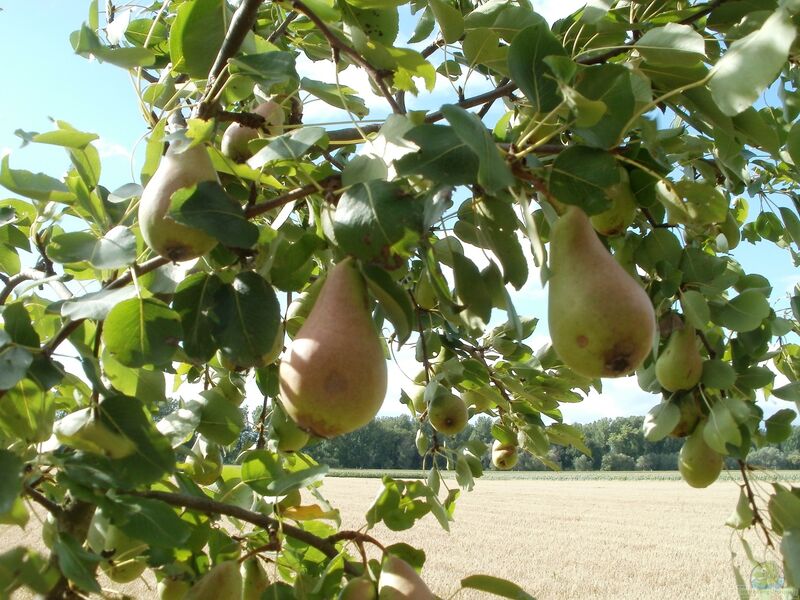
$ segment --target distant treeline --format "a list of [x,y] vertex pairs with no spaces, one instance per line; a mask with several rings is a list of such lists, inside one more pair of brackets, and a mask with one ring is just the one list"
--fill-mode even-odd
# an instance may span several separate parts
[[[642,428],[644,418],[640,416],[629,417],[605,418],[586,424],[574,424],[583,433],[586,446],[591,450],[591,458],[572,447],[552,446],[547,458],[564,470],[593,471],[664,471],[677,469],[678,454],[684,439],[668,437],[658,442],[646,442]],[[354,432],[307,446],[304,451],[333,468],[368,469],[420,469],[423,462],[414,444],[418,423],[407,415],[380,417]],[[747,459],[751,464],[770,469],[800,469],[800,427],[794,427],[792,433],[786,441],[751,451]],[[470,439],[478,439],[489,445],[493,440],[491,429],[493,419],[487,416],[478,416],[461,433],[447,441],[450,446],[455,447]],[[238,442],[225,451],[225,462],[233,462],[243,449],[250,447],[258,440],[258,433],[254,418],[241,407],[245,423]],[[522,452],[515,470],[548,470],[543,463],[526,452]],[[164,416],[177,408],[177,403],[173,402],[158,417]],[[483,457],[484,468],[491,469],[489,453]],[[729,460],[728,468],[737,468],[736,462]]]

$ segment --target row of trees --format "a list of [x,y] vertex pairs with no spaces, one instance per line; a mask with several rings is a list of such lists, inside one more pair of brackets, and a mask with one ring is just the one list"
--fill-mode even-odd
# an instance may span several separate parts
[[[646,441],[642,426],[644,417],[639,416],[600,419],[590,423],[573,425],[583,433],[586,446],[591,450],[591,457],[572,447],[553,446],[547,458],[563,470],[592,471],[675,470],[683,438],[669,437],[655,443]],[[419,424],[408,415],[378,417],[360,430],[328,440],[324,440],[306,449],[309,455],[333,468],[372,469],[420,469],[426,466],[416,448],[414,438]],[[766,445],[749,453],[750,465],[772,469],[800,469],[800,426],[794,426],[790,436],[783,443]],[[452,438],[449,443],[458,446],[474,438],[486,444],[492,444],[492,418],[482,415],[468,424],[462,432]],[[238,443],[231,448],[226,457],[227,462],[233,462],[240,450],[249,446],[258,438],[257,418],[247,418]],[[527,453],[523,453],[515,470],[544,470],[548,467],[542,461]],[[481,460],[484,468],[491,468],[491,458],[487,455]],[[738,469],[736,462],[731,460],[727,468]]]

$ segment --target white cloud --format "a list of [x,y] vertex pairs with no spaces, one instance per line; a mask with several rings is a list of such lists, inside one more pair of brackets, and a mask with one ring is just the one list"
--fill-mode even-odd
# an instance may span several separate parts
[[97,149],[101,158],[103,159],[115,157],[122,157],[129,160],[132,158],[132,154],[129,149],[122,145],[101,137],[93,142],[94,145]]
[[545,18],[550,24],[561,18],[565,17],[574,12],[578,9],[586,5],[586,0],[534,0],[533,4],[534,10]]

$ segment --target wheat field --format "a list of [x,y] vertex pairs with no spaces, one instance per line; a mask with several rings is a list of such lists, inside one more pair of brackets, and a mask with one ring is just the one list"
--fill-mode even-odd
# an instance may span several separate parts
[[[422,575],[438,596],[460,600],[494,597],[459,587],[460,578],[477,573],[502,575],[541,600],[587,598],[610,599],[662,599],[666,598],[723,599],[739,597],[731,561],[738,563],[747,582],[750,570],[735,532],[723,524],[736,504],[739,488],[731,479],[720,481],[705,490],[695,490],[676,480],[577,480],[545,479],[541,480],[479,480],[474,491],[461,494],[449,535],[430,514],[408,532],[392,532],[379,525],[371,533],[385,544],[403,541],[424,549],[428,557]],[[321,492],[340,510],[344,529],[357,529],[365,525],[364,515],[382,485],[377,479],[327,477]],[[34,538],[38,524],[32,518],[27,531],[0,525],[0,550]],[[154,581],[151,577],[123,587],[105,582],[135,598],[155,598]],[[758,560],[775,559],[753,535],[747,534]],[[14,598],[25,599],[28,595],[19,593]]]

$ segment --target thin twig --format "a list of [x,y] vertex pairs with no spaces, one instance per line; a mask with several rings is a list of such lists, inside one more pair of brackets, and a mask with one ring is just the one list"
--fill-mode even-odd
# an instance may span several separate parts
[[278,39],[284,35],[290,23],[298,17],[298,13],[294,11],[289,11],[291,12],[287,13],[284,19],[278,27],[268,36],[267,41],[271,43],[275,43]]
[[317,28],[325,37],[335,52],[347,55],[355,64],[365,69],[382,94],[390,105],[394,113],[403,115],[403,111],[394,98],[384,80],[384,73],[374,67],[355,50],[340,40],[331,30],[326,23],[319,18],[302,0],[293,0],[292,3],[296,10],[304,14],[308,19],[312,21]]
[[753,513],[753,522],[761,527],[765,535],[767,547],[774,548],[769,531],[764,521],[756,504],[756,499],[747,474],[747,465],[743,460],[739,459],[738,462],[743,481],[742,487],[745,491]]
[[[335,558],[341,554],[340,550],[331,542],[299,528],[265,515],[236,506],[215,501],[210,498],[150,490],[138,492],[134,491],[128,493],[134,496],[158,500],[173,506],[182,507],[209,515],[226,515],[266,529],[276,528],[282,531],[287,536],[304,543],[318,550],[330,558]],[[348,561],[344,561],[344,569],[351,575],[360,575],[359,571]]]
[[340,531],[324,539],[330,543],[335,543],[339,541],[353,541],[362,543],[365,542],[370,543],[380,548],[382,552],[385,552],[385,548],[383,544],[371,536],[367,534],[356,531]]
[[0,293],[0,305],[4,304],[14,289],[17,286],[26,281],[39,281],[48,277],[47,273],[34,269],[22,269],[19,273],[8,278],[8,280],[5,286]]
[[31,498],[35,502],[41,506],[57,519],[62,515],[64,511],[59,505],[48,498],[43,494],[29,485],[25,485],[24,490],[25,494]]

